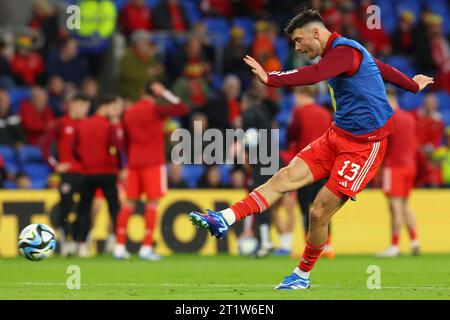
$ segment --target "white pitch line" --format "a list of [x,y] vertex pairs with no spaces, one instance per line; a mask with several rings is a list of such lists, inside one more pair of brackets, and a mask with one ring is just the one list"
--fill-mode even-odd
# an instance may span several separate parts
[[[147,283],[81,283],[81,286],[104,287],[120,286],[131,287],[196,287],[206,287],[229,288],[241,287],[268,288],[272,288],[276,285],[264,284],[196,284],[174,283],[161,283],[155,284],[151,283],[145,284]],[[437,285],[432,285],[418,286],[408,285],[406,286],[381,286],[381,289],[410,289],[433,290],[439,289],[442,290],[450,290],[450,287],[445,287]],[[46,286],[66,286],[66,283],[52,282],[27,282],[9,283],[3,282],[2,285],[23,285]],[[311,288],[327,288],[350,289],[365,289],[366,287],[343,286],[328,284],[312,284]]]

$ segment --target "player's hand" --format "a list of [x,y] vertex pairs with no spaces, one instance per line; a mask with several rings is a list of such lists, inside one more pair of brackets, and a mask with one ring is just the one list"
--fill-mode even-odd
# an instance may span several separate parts
[[161,83],[157,82],[153,82],[150,86],[153,92],[156,96],[161,97],[166,89]]
[[416,75],[412,78],[419,86],[419,91],[423,90],[427,85],[432,84],[434,83],[434,79],[425,75],[421,74],[417,75]]
[[70,167],[70,163],[65,162],[63,163],[58,163],[55,167],[55,172],[60,173],[64,173],[68,171]]
[[260,80],[264,83],[267,84],[268,80],[268,76],[266,72],[260,64],[252,57],[248,55],[246,55],[243,59],[245,63],[251,67],[253,73],[257,75]]

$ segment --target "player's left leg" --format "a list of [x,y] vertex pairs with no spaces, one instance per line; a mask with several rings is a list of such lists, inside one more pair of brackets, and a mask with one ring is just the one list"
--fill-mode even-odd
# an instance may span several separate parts
[[157,254],[154,249],[154,235],[157,223],[157,218],[158,214],[157,209],[159,201],[165,194],[167,191],[167,176],[166,169],[164,165],[152,166],[143,170],[142,174],[143,188],[147,198],[147,201],[145,209],[145,235],[139,251],[139,256],[141,259],[155,261],[161,260],[162,257]]
[[396,257],[400,255],[399,240],[402,222],[402,217],[404,209],[404,200],[402,197],[394,196],[388,196],[389,207],[390,211],[391,231],[391,245],[385,250],[377,254],[378,257]]
[[345,204],[346,200],[330,190],[327,186],[324,186],[319,193],[314,201],[309,214],[309,229],[305,247],[302,258],[297,268],[280,283],[275,289],[307,289],[310,285],[310,272],[321,254],[326,244],[328,236],[328,226],[333,215]]
[[416,256],[420,255],[420,251],[419,242],[417,234],[417,224],[415,216],[408,202],[408,198],[406,198],[405,200],[404,198],[403,208],[403,212],[404,220],[406,223],[411,242],[411,251],[412,255]]

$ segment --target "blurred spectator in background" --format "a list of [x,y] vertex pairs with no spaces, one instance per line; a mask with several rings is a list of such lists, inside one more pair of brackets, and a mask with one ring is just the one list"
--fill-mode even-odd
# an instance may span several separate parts
[[198,188],[223,188],[226,186],[222,183],[221,179],[221,175],[219,170],[217,166],[213,165],[209,165],[211,166],[207,166],[205,171],[203,175],[200,179],[198,184]]
[[116,29],[117,21],[117,10],[114,2],[110,0],[78,0],[77,3],[80,9],[80,28],[75,30],[76,38],[78,39],[80,55],[87,59],[89,66],[90,75],[98,77],[102,69],[107,61],[106,56],[112,45],[112,37]]
[[10,68],[16,84],[22,86],[30,86],[43,83],[43,79],[45,68],[43,59],[37,52],[33,52],[33,45],[31,36],[27,35],[19,35],[16,40],[16,51],[11,61]]
[[177,164],[170,162],[169,161],[168,168],[168,184],[170,189],[175,188],[188,188],[187,182],[183,179],[182,172],[183,168],[181,164]]
[[274,119],[279,110],[280,91],[278,88],[266,86],[256,77],[254,77],[249,90],[253,91],[254,95],[255,93],[261,101],[264,108],[268,113],[274,126]]
[[[211,67],[210,62],[207,58],[211,58],[211,49],[208,44],[208,40],[205,40],[204,36],[201,32],[192,34],[191,34],[181,50],[174,55],[171,62],[172,66],[171,67],[172,78],[179,78],[177,77],[182,76],[188,66],[197,68],[198,70],[195,72],[200,73],[201,71],[201,76],[207,77],[209,75]],[[199,24],[199,26],[203,26],[203,24]],[[201,28],[199,27],[199,31]]]
[[392,35],[393,53],[396,54],[400,54],[408,56],[411,56],[413,52],[414,37],[413,30],[415,20],[415,16],[412,12],[407,10],[408,11],[403,11],[400,15],[397,26]]
[[5,42],[4,39],[0,38],[0,87],[8,89],[12,88],[15,85],[11,75],[9,59],[7,53],[7,47]]
[[146,31],[140,30],[132,33],[130,39],[130,44],[120,62],[119,86],[121,95],[131,98],[133,100],[137,100],[140,95],[140,88],[143,88],[148,81],[162,81],[163,79],[164,65],[156,58],[156,49],[150,38],[151,34]]
[[7,180],[8,179],[8,175],[5,168],[5,162],[3,156],[0,155],[0,189],[4,187],[4,184]]
[[445,131],[446,131],[446,145],[445,152],[442,157],[442,173],[444,185],[447,187],[450,187],[450,126],[448,126]]
[[268,71],[268,72],[282,70],[283,66],[280,60],[277,56],[275,50],[275,41],[278,34],[278,28],[273,22],[269,22],[261,20],[255,23],[255,36],[254,41],[251,48],[251,55],[260,62],[264,69]]
[[22,125],[25,132],[26,142],[30,144],[38,145],[48,126],[54,117],[53,113],[48,104],[48,95],[44,88],[34,87],[31,92],[31,99],[22,102],[19,113],[22,120]]
[[8,92],[4,89],[0,89],[0,145],[6,145],[14,147],[18,147],[25,142],[25,138],[23,130],[21,123],[21,119],[19,115],[13,114],[10,110],[10,98]]
[[59,40],[60,30],[58,22],[58,17],[56,9],[48,0],[33,0],[31,5],[32,7],[32,16],[29,25],[31,28],[33,33],[33,37],[37,43],[43,41],[42,46],[39,50],[43,57],[46,57],[50,51],[52,49],[56,47]]
[[97,107],[98,103],[99,91],[99,87],[98,82],[95,78],[91,77],[87,77],[82,80],[80,88],[81,94],[85,96],[90,102],[90,106],[89,115],[91,115],[96,112],[95,111]]
[[24,172],[18,172],[15,177],[14,181],[15,183],[15,187],[18,189],[30,189],[31,187],[31,180],[29,176]]
[[152,29],[152,24],[151,13],[150,9],[147,5],[145,0],[128,0],[127,4],[123,7],[120,13],[119,23],[121,30],[127,38],[135,31],[140,30],[148,30],[148,31]]
[[[364,40],[365,46],[373,55],[383,57],[391,54],[392,50],[391,45],[391,41],[388,33],[381,28],[377,28],[369,29],[367,22],[369,18],[373,13],[367,10],[368,6],[371,5],[370,1],[363,1],[360,6],[356,11],[359,13],[358,26],[361,37]],[[372,50],[368,49],[372,48]]]
[[426,74],[435,74],[436,68],[432,59],[431,54],[431,45],[429,33],[429,17],[433,14],[426,7],[422,9],[420,19],[414,29],[413,37],[416,44],[421,44],[413,46],[413,53],[416,67],[419,73]]
[[431,51],[431,57],[433,62],[436,67],[437,71],[434,87],[438,89],[446,90],[450,94],[450,45],[448,40],[443,33],[443,26],[442,17],[438,15],[430,15],[428,18],[428,35],[430,43]]
[[59,75],[67,82],[79,85],[82,79],[87,76],[89,72],[87,62],[79,56],[78,49],[78,43],[76,39],[72,38],[66,38],[61,44],[59,50],[54,49],[48,57],[47,64],[47,72],[49,76],[54,75]]
[[177,32],[184,32],[189,30],[190,26],[189,20],[185,11],[183,7],[178,0],[160,0],[158,4],[153,8],[152,17],[153,21],[153,25],[156,30],[172,31]]
[[418,131],[417,129],[419,150],[418,159],[418,168],[416,184],[421,187],[426,186],[439,186],[442,180],[439,166],[431,160],[431,156],[435,149],[439,147],[441,144],[444,133],[444,124],[441,115],[438,111],[438,101],[436,95],[432,93],[428,93],[425,97],[422,107],[418,109],[415,113],[417,121]]
[[59,75],[54,75],[49,78],[47,86],[48,97],[49,101],[49,105],[55,117],[59,117],[64,114],[63,105],[64,94],[65,86],[64,81]]
[[202,108],[206,105],[210,92],[210,88],[206,77],[209,72],[209,66],[202,56],[202,48],[200,39],[193,37],[189,39],[186,45],[186,55],[187,57],[186,62],[183,68],[183,73],[174,83],[172,88],[175,94],[179,96],[182,100],[185,103],[192,109]]
[[204,16],[223,17],[228,19],[232,17],[233,15],[233,7],[231,1],[215,0],[201,0],[200,3],[200,9],[202,13]]
[[238,166],[236,166],[231,170],[230,177],[230,182],[229,187],[238,189],[242,188],[242,189],[246,187],[246,175],[244,169]]
[[245,29],[238,27],[233,27],[230,31],[230,38],[224,49],[224,58],[223,65],[225,74],[230,73],[237,75],[241,80],[245,84],[243,85],[247,87],[252,77],[252,73],[250,72],[248,68],[243,61],[243,57],[248,53],[248,47],[244,44],[245,34]]
[[241,88],[241,81],[236,75],[229,75],[225,77],[222,85],[222,89],[211,99],[207,103],[205,110],[208,117],[210,127],[221,130],[225,135],[225,129],[236,127],[239,127],[240,117],[240,104],[239,99]]

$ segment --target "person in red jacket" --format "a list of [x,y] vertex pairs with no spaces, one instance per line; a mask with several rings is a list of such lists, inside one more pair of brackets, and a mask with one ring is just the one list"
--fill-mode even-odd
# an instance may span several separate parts
[[[60,197],[59,212],[57,224],[60,234],[59,238],[60,242],[60,250],[61,256],[66,256],[70,254],[76,249],[73,241],[67,243],[66,238],[70,233],[74,239],[73,230],[69,230],[68,217],[69,213],[74,209],[74,194],[80,193],[83,181],[82,170],[82,166],[76,150],[76,138],[79,124],[81,120],[85,118],[88,112],[90,104],[89,99],[82,95],[76,95],[68,101],[66,114],[52,123],[44,137],[42,144],[43,153],[49,164],[61,177],[59,188]],[[56,149],[56,154],[51,152],[52,149]],[[53,144],[57,148],[51,148]]]
[[99,103],[95,114],[81,121],[78,128],[77,143],[77,148],[84,176],[83,186],[80,195],[80,201],[77,213],[77,219],[75,223],[75,239],[78,243],[78,255],[82,257],[89,256],[89,251],[87,239],[91,224],[91,218],[92,204],[96,189],[102,190],[107,202],[111,220],[114,227],[119,208],[119,202],[117,186],[118,164],[117,158],[119,153],[123,148],[123,141],[108,118],[110,112],[110,108],[114,108],[116,103],[121,103],[120,99],[114,96],[104,96],[99,99]]
[[[145,236],[139,251],[139,255],[142,259],[151,260],[158,260],[162,258],[153,251],[153,236],[156,223],[158,201],[167,191],[167,182],[165,162],[163,119],[168,116],[182,116],[188,112],[187,106],[183,103],[160,83],[156,82],[146,85],[142,97],[125,111],[123,122],[128,160],[128,172],[125,186],[127,200],[123,204],[117,220],[116,245],[114,249],[113,256],[119,259],[129,258],[129,254],[125,248],[127,222],[134,210],[135,202],[139,200],[142,194],[146,194],[145,221]],[[157,97],[161,97],[168,101],[171,105],[157,105],[155,99]]]
[[123,32],[127,37],[135,31],[138,30],[151,30],[152,28],[151,13],[149,8],[146,4],[145,0],[130,0],[123,8],[120,14],[119,23]]
[[425,97],[422,107],[416,110],[415,114],[416,116],[418,128],[417,135],[419,147],[418,158],[418,170],[416,180],[416,185],[423,187],[424,186],[438,187],[442,184],[441,167],[431,160],[432,154],[436,148],[441,146],[444,135],[444,128],[445,126],[441,115],[438,110],[438,101],[436,95],[432,93],[428,93]]
[[44,62],[41,56],[37,53],[32,51],[32,38],[26,35],[20,35],[16,41],[17,49],[11,61],[10,68],[12,74],[18,86],[32,86],[42,82],[45,69]]
[[48,97],[46,92],[43,88],[37,87],[33,87],[31,94],[31,99],[22,102],[19,113],[22,121],[22,126],[24,130],[26,138],[26,143],[37,145],[42,141],[40,141],[54,117],[52,110],[48,105]]
[[388,100],[395,111],[393,118],[394,130],[392,135],[391,135],[383,166],[383,190],[388,199],[391,216],[391,245],[384,251],[378,254],[379,257],[396,257],[400,255],[399,238],[403,218],[407,227],[411,242],[411,251],[413,255],[419,255],[419,242],[417,238],[416,223],[415,217],[408,203],[410,193],[413,188],[416,174],[416,167],[418,142],[417,135],[417,123],[414,115],[399,108],[394,92],[388,92]]

